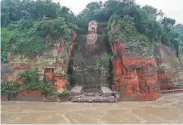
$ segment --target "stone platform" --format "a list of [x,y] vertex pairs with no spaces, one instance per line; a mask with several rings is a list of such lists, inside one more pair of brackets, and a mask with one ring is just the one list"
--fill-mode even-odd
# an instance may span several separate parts
[[113,96],[106,96],[108,97],[100,96],[88,96],[84,95],[82,96],[78,96],[72,97],[71,101],[74,102],[91,102],[89,103],[94,102],[116,102],[117,100],[117,98]]
[[115,93],[112,93],[114,92],[110,90],[110,88],[103,86],[102,85],[100,89],[92,88],[94,89],[89,88],[91,89],[87,89],[85,88],[84,90],[82,86],[76,86],[72,88],[70,96],[71,96],[71,101],[74,102],[116,102],[117,100]]

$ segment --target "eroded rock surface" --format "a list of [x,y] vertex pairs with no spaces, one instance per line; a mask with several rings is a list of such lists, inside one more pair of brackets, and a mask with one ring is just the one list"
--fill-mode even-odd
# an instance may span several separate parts
[[[40,80],[48,79],[51,80],[56,87],[56,90],[61,93],[68,88],[68,83],[71,89],[71,95],[82,95],[86,96],[90,95],[90,92],[94,92],[91,95],[109,97],[108,99],[114,95],[114,91],[118,91],[120,96],[121,100],[139,100],[143,101],[152,100],[157,100],[160,96],[160,89],[166,89],[183,88],[183,68],[182,57],[177,58],[173,49],[167,47],[158,42],[154,48],[146,43],[140,42],[134,42],[113,40],[115,43],[110,43],[105,35],[101,32],[98,34],[97,30],[100,29],[96,21],[89,21],[88,34],[77,37],[77,34],[73,31],[70,42],[66,42],[63,38],[58,39],[56,43],[51,47],[44,51],[43,55],[38,55],[32,58],[29,58],[24,55],[14,55],[8,52],[8,64],[2,64],[2,80],[9,82],[21,82],[20,76],[23,71],[38,68]],[[113,53],[114,59],[110,58]],[[70,79],[70,84],[68,81],[68,75]],[[93,101],[98,99],[93,97]],[[115,40],[116,36],[114,36]]]
[[[148,53],[147,50],[144,52],[138,47],[139,43],[136,44],[138,45],[134,45],[129,43],[115,42],[113,45],[113,53],[116,54],[114,61],[113,59],[114,77],[114,81],[116,89],[120,91],[121,95],[121,99],[126,100],[156,100],[160,95],[160,90],[157,77],[157,67],[155,58],[153,58],[153,53]],[[143,48],[143,45],[139,47]],[[145,55],[140,54],[143,52],[144,54]],[[130,52],[130,49],[134,49],[132,50]]]
[[156,43],[155,51],[154,55],[155,55],[158,67],[158,81],[160,84],[160,88],[163,89],[169,89],[183,87],[183,66],[181,61],[181,57],[180,56],[180,61],[176,56],[175,51],[172,49],[160,43],[158,43],[157,45]]
[[44,79],[51,80],[56,87],[56,90],[60,93],[62,93],[66,88],[68,81],[67,83],[67,78],[66,76],[68,67],[68,63],[71,55],[73,46],[74,46],[75,42],[77,36],[75,32],[72,32],[71,40],[67,42],[63,39],[62,38],[58,39],[54,45],[49,47],[48,49],[44,51],[42,55],[38,55],[32,58],[28,57],[27,57],[24,55],[14,55],[9,52],[9,56],[11,56],[11,60],[10,58],[9,61],[8,66],[4,64],[3,65],[3,72],[2,79],[6,82],[10,83],[15,82],[21,82],[20,75],[26,70],[28,70],[36,68],[38,69],[39,78],[42,80]]

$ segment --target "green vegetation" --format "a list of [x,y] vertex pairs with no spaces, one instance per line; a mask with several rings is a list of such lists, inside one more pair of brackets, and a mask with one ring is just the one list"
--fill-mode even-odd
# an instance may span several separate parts
[[1,37],[2,49],[2,54],[1,59],[3,62],[7,62],[7,53],[10,47],[8,42],[13,41],[14,45],[11,51],[14,53],[27,55],[28,56],[34,56],[38,54],[40,54],[41,55],[44,49],[54,44],[58,39],[63,38],[68,41],[71,35],[70,35],[72,30],[76,30],[77,28],[76,24],[75,23],[75,19],[76,19],[73,13],[69,11],[70,10],[66,7],[62,7],[58,4],[50,1],[48,0],[39,0],[35,1],[31,0],[22,0],[24,1],[16,0],[2,0],[1,3],[1,27],[2,25],[1,31],[2,39]]
[[18,92],[25,91],[40,91],[42,95],[44,95],[46,97],[51,96],[68,97],[69,95],[69,91],[67,90],[60,94],[56,91],[55,87],[52,83],[51,81],[44,81],[39,79],[38,74],[38,70],[36,69],[31,69],[33,70],[25,71],[21,74],[21,81],[23,82],[11,83],[3,83],[1,86],[1,92],[3,93],[7,93],[10,97],[15,96]]
[[8,98],[10,99],[11,97],[15,97],[18,92],[22,90],[21,89],[22,83],[10,83],[6,84],[1,84],[1,94],[8,94]]
[[[52,45],[58,40],[62,38],[68,42],[70,39],[71,31],[76,31],[79,35],[87,32],[88,21],[92,20],[96,20],[101,24],[107,24],[107,30],[104,30],[106,35],[107,33],[108,35],[110,43],[117,39],[121,41],[132,42],[141,42],[150,45],[156,42],[161,42],[166,45],[172,48],[177,52],[177,56],[183,53],[183,25],[179,24],[175,26],[175,20],[167,17],[163,17],[163,13],[155,8],[148,6],[144,6],[142,7],[138,5],[132,0],[108,0],[104,3],[100,2],[93,2],[89,3],[86,7],[80,14],[76,16],[66,7],[54,2],[50,0],[1,0],[1,43],[2,47],[1,60],[3,62],[7,62],[7,53],[9,50],[17,54],[23,54],[30,57],[34,56],[38,54],[41,55],[44,50],[48,47]],[[12,48],[10,43],[14,43],[14,46]],[[156,19],[161,18],[160,21]]]

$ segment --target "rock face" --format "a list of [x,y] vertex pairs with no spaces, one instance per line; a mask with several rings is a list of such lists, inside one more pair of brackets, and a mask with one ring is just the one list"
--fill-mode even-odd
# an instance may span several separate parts
[[45,79],[49,80],[48,79],[52,81],[54,86],[56,86],[56,90],[61,93],[66,89],[67,85],[67,80],[66,73],[67,75],[68,64],[73,46],[74,46],[75,42],[77,36],[75,32],[73,32],[72,35],[70,42],[66,42],[65,40],[61,39],[59,39],[55,45],[50,48],[49,48],[45,51],[44,51],[43,55],[34,57],[32,58],[25,57],[24,55],[11,55],[11,53],[9,52],[12,58],[9,60],[9,64],[7,65],[3,65],[3,75],[2,77],[4,81],[9,82],[21,82],[20,76],[23,71],[28,70],[35,68],[37,68],[39,72],[39,76],[41,80]]
[[[116,56],[114,60],[113,59],[114,77],[114,82],[116,90],[119,90],[121,94],[121,99],[124,100],[153,100],[157,99],[160,95],[160,90],[158,81],[157,76],[157,67],[155,58],[151,57],[150,59],[151,53],[150,55],[146,52],[147,55],[142,56],[140,49],[136,45],[132,45],[125,43],[115,42],[113,45],[113,52]],[[134,51],[129,51],[130,47],[134,49]],[[137,55],[139,54],[140,56]]]
[[[72,101],[89,102],[113,102],[117,100],[119,95],[121,100],[128,100],[143,101],[156,100],[160,95],[160,89],[164,89],[183,88],[183,62],[183,58],[178,59],[175,55],[174,51],[158,42],[154,48],[139,42],[134,42],[132,43],[119,41],[109,44],[106,36],[101,34],[97,34],[98,25],[96,21],[89,21],[88,34],[79,37],[73,32],[70,42],[67,42],[61,39],[51,48],[47,49],[42,56],[37,56],[31,59],[26,57],[23,55],[13,55],[9,52],[8,54],[9,64],[2,64],[2,77],[3,81],[12,82],[17,82],[21,81],[20,75],[23,71],[38,67],[40,79],[44,79],[51,80],[59,93],[61,93],[68,88],[67,76],[70,76],[70,81]],[[109,57],[112,50],[113,60]],[[113,91],[117,91],[121,94],[118,95]],[[78,41],[76,43],[76,36]]]
[[155,52],[154,54],[156,58],[156,60],[158,67],[158,81],[160,85],[160,89],[169,89],[178,88],[183,86],[183,65],[181,63],[181,58],[180,60],[176,57],[175,52],[174,50],[160,43],[157,43],[155,48]]

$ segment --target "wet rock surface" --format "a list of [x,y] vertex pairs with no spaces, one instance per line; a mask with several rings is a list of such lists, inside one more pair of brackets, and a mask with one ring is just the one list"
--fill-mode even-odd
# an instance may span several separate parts
[[9,124],[14,123],[19,124],[23,123],[26,124],[30,123],[39,124],[50,124],[54,123],[63,124],[79,123],[83,124],[88,123],[102,123],[106,124],[111,123],[111,124],[120,123],[133,124],[138,123],[154,123],[152,124],[161,123],[183,123],[183,93],[176,94],[168,94],[164,95],[155,101],[141,102],[130,102],[108,103],[75,103],[67,102],[63,103],[43,102],[27,102],[3,101],[2,104],[1,122]]

